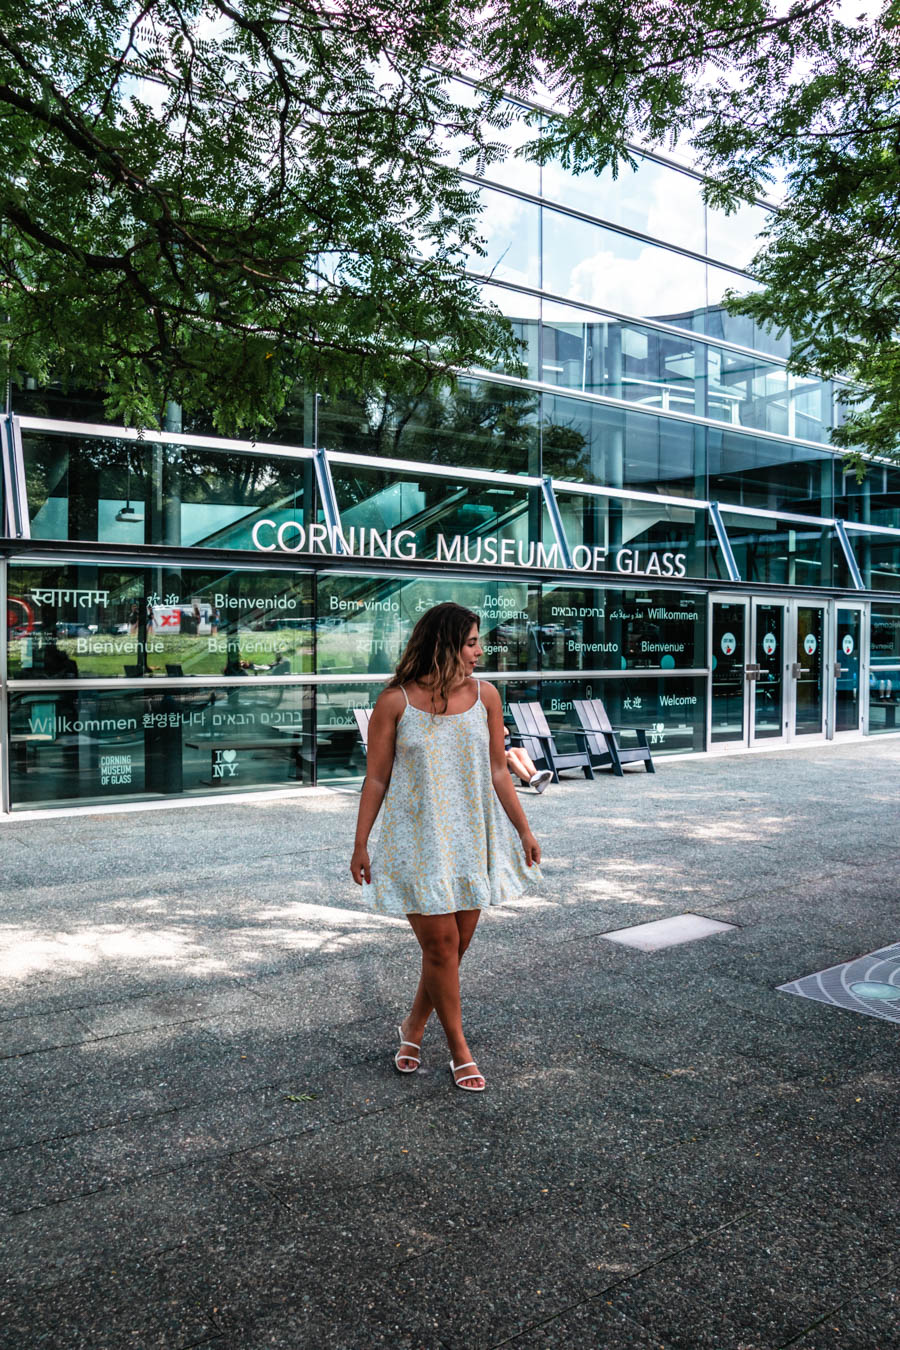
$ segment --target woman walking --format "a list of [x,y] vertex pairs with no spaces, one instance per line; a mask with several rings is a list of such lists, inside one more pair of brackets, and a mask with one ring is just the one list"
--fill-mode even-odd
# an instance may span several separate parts
[[[478,615],[451,601],[429,609],[417,623],[392,680],[378,699],[369,722],[367,772],[360,802],[351,873],[356,884],[372,884],[372,906],[377,912],[407,915],[422,952],[421,976],[410,1012],[397,1030],[401,1042],[394,1061],[399,1072],[416,1072],[424,1029],[432,1011],[436,1011],[448,1041],[454,1082],[465,1091],[483,1091],[485,1084],[463,1034],[458,967],[475,931],[482,907],[517,897],[536,874],[541,852],[518,800],[506,763],[501,699],[493,686],[472,677],[481,654]],[[378,854],[370,865],[368,836],[384,801],[384,816]],[[522,841],[517,847],[500,806]]]

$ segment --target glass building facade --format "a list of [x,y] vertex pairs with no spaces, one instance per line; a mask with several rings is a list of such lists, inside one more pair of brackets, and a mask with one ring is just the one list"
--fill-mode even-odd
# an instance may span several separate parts
[[2,428],[2,592],[7,621],[0,635],[0,807],[5,812],[359,781],[365,769],[353,709],[372,705],[419,615],[434,602],[453,598],[480,613],[485,674],[510,701],[540,701],[564,746],[576,698],[601,697],[615,726],[646,729],[656,755],[800,744],[900,730],[900,467],[875,464],[860,485],[827,445],[837,411],[833,384],[786,373],[787,341],[723,310],[723,292],[753,287],[745,268],[766,210],[751,206],[729,219],[704,205],[697,176],[664,160],[643,155],[635,174],[578,179],[557,166],[499,166],[479,182],[488,255],[471,261],[485,298],[509,317],[522,346],[520,367],[462,372],[456,390],[419,396],[323,397],[301,391],[266,444],[217,438],[170,407],[166,430],[140,435],[108,424],[91,396],[15,384]]

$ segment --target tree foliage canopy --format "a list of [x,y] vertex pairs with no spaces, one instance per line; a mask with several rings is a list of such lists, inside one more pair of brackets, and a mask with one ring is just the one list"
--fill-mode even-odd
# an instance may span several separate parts
[[[628,166],[636,136],[649,144],[692,135],[709,166],[724,174],[718,197],[729,202],[756,191],[781,156],[792,157],[811,181],[817,171],[804,128],[848,102],[860,47],[857,32],[837,22],[833,0],[688,0],[442,0],[399,7],[389,0],[31,0],[0,0],[0,264],[12,364],[44,378],[52,373],[106,390],[110,412],[130,422],[154,424],[168,399],[212,410],[222,431],[270,423],[297,381],[354,391],[381,385],[423,389],[461,366],[514,358],[513,336],[499,316],[484,309],[463,268],[479,258],[477,176],[504,152],[505,94],[552,102],[553,117],[528,116],[534,130],[525,155],[558,158],[578,171]],[[777,255],[771,251],[760,264],[772,290],[745,303],[782,323],[799,316],[776,310]],[[461,69],[476,80],[472,93],[443,73]],[[861,136],[830,153],[863,154]],[[814,72],[797,84],[798,60]],[[893,40],[885,27],[872,42]]]
[[900,442],[900,2],[891,0],[873,24],[831,34],[822,44],[817,63],[804,80],[774,96],[761,87],[754,102],[736,103],[706,135],[723,194],[765,181],[779,164],[786,169],[783,209],[773,218],[753,267],[762,291],[733,300],[731,309],[791,331],[793,342],[791,370],[827,377],[846,376],[859,384],[845,387],[841,395],[846,415],[833,440],[848,449],[848,459],[862,477],[866,454],[898,459]]

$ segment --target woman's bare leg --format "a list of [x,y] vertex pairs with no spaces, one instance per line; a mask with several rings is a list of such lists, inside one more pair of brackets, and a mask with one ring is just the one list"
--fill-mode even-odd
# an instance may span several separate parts
[[[454,951],[454,939],[450,924],[451,920],[455,930],[455,975],[444,972],[445,981],[449,979],[451,988],[455,982],[455,1005],[459,1010],[459,987],[458,976],[459,964],[470,943],[480,916],[480,910],[475,909],[444,916],[408,915],[409,920],[422,949],[422,973],[410,1013],[401,1025],[401,1034],[416,1044],[421,1044],[426,1024],[436,1005],[432,981],[429,977],[427,943],[431,940],[431,923],[438,919],[445,934],[441,939],[441,946],[445,941],[450,954]],[[451,1035],[438,1006],[438,1015],[443,1025],[454,1063],[462,1063],[451,1039]],[[401,1059],[401,1067],[415,1068],[412,1062]],[[457,1017],[458,1035],[462,1036],[460,1010]],[[446,965],[446,951],[442,951],[440,955]],[[469,1053],[466,1046],[465,1057]]]
[[512,747],[506,751],[507,766],[527,785],[536,771],[534,764],[528,756],[518,747]]
[[520,747],[514,747],[519,758],[521,765],[529,776],[529,781],[537,771],[536,766],[528,754]]

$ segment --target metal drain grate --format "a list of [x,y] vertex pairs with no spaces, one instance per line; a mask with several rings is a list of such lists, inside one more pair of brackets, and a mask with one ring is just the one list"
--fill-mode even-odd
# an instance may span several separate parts
[[608,932],[601,935],[607,940],[649,952],[693,941],[718,933],[736,929],[736,925],[692,914],[684,914]]
[[900,942],[780,986],[778,990],[886,1020],[900,1023]]

